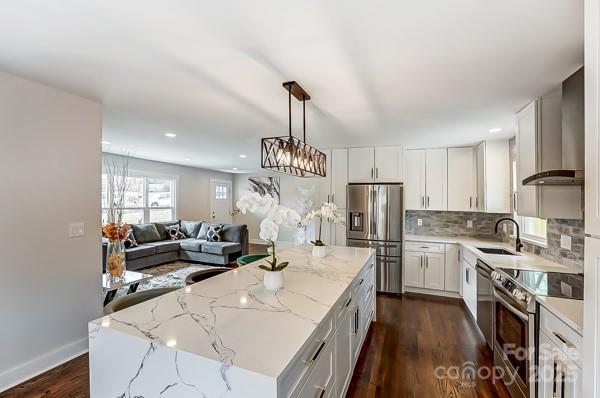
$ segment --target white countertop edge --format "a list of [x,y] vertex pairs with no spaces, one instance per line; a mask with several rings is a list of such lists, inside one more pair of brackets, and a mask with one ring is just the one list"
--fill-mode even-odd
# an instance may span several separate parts
[[583,323],[584,301],[572,299],[541,296],[537,296],[536,300],[539,304],[558,317],[570,327],[583,337]]

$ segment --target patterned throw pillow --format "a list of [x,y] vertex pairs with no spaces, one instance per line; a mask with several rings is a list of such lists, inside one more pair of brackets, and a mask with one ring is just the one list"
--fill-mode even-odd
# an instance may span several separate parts
[[172,240],[186,239],[186,235],[180,230],[180,226],[178,225],[175,225],[167,227],[167,232]]
[[124,245],[126,249],[133,247],[137,247],[138,245],[138,244],[133,233],[133,231],[131,231],[128,236],[124,241]]
[[219,242],[223,239],[221,235],[223,230],[223,225],[210,225],[207,232],[207,240],[211,242]]

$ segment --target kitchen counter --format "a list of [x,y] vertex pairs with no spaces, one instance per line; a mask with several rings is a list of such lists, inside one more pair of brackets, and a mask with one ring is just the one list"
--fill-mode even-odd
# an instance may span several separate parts
[[[90,367],[92,397],[123,396],[221,396],[225,393],[232,397],[266,396],[277,390],[277,380],[283,373],[366,264],[373,261],[374,250],[362,248],[334,247],[326,258],[315,258],[310,255],[310,247],[280,249],[277,260],[291,262],[285,271],[285,288],[276,293],[268,292],[262,284],[263,271],[254,264],[248,265],[93,321],[89,323]],[[160,393],[169,390],[169,394]]]
[[553,313],[581,335],[583,335],[583,324],[584,302],[583,300],[578,300],[562,298],[537,296],[537,302]]
[[405,241],[432,242],[438,243],[459,244],[470,251],[487,264],[493,268],[501,268],[522,269],[540,271],[547,271],[567,273],[579,273],[583,271],[576,267],[563,265],[529,253],[522,252],[515,256],[507,255],[498,255],[483,253],[476,247],[502,248],[515,253],[514,246],[497,241],[465,237],[410,235],[405,235]]

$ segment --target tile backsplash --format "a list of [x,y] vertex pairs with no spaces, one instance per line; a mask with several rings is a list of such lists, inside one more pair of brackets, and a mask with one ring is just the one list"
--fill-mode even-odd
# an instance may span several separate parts
[[[512,231],[512,227],[507,223],[509,233],[500,232],[496,235],[493,230],[497,219],[504,217],[511,217],[511,214],[495,214],[468,212],[431,211],[406,211],[405,224],[406,234],[440,236],[456,236],[495,239],[514,244],[514,240],[509,235]],[[524,241],[523,251],[538,255],[551,261],[566,265],[575,265],[583,270],[584,248],[584,220],[547,219],[547,247],[542,247]],[[561,249],[560,243],[561,235],[571,235],[571,250]],[[472,221],[472,229],[467,226],[468,220]],[[422,225],[417,225],[420,218]]]
[[[491,239],[501,239],[494,232],[495,223],[499,218],[511,216],[508,214],[496,214],[469,212],[437,211],[406,211],[405,224],[405,228],[406,234],[442,236],[452,236],[475,237]],[[473,223],[471,229],[466,225],[469,220]],[[417,225],[419,218],[422,222],[422,226]]]

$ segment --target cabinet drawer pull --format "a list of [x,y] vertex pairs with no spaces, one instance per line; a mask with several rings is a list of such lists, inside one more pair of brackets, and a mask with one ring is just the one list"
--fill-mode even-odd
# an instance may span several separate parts
[[556,388],[557,366],[557,360],[555,357],[553,360],[553,377],[552,388],[553,392],[552,396],[553,398],[557,397]]
[[364,283],[364,278],[360,278],[362,279],[358,282],[357,287],[361,285],[362,285],[363,281]]
[[576,348],[576,346],[568,340],[559,332],[552,332],[555,337],[557,338],[564,344],[569,348],[572,349]]
[[318,389],[320,392],[315,395],[315,397],[322,398],[324,395],[326,391],[326,387],[325,386],[315,385],[314,387]]
[[370,263],[372,264],[368,267],[368,270],[372,269],[374,267],[374,263]]
[[308,366],[309,366],[313,365],[316,361],[319,355],[324,347],[326,343],[326,341],[324,340],[320,340],[321,342],[318,348],[315,353],[310,360],[304,360],[304,363]]
[[371,285],[368,292],[369,294],[373,291],[374,285]]
[[344,308],[348,307],[350,304],[352,300],[352,298],[349,298],[345,305],[344,304]]

